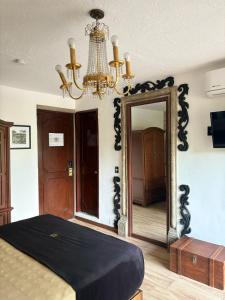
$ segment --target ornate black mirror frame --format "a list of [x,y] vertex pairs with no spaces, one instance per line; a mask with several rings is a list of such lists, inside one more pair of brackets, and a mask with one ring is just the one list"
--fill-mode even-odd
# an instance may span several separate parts
[[[186,101],[186,97],[188,94],[189,88],[188,84],[182,84],[177,87],[178,95],[178,102],[180,106],[180,110],[178,112],[178,138],[180,143],[177,147],[179,151],[187,151],[189,147],[187,136],[188,132],[186,129],[189,122],[189,115],[188,113],[189,105]],[[157,80],[155,83],[151,81],[147,81],[142,84],[139,83],[132,89],[125,96],[137,94],[139,92],[144,93],[148,91],[152,91],[174,86],[174,77],[170,76],[162,80]],[[115,138],[114,149],[119,152],[122,148],[121,141],[121,98],[114,98],[114,106],[115,110],[114,117],[114,122]],[[124,88],[124,94],[127,90],[127,87]]]
[[[187,151],[189,148],[187,137],[188,132],[186,129],[189,122],[189,115],[188,113],[189,105],[186,101],[186,96],[188,95],[189,89],[188,84],[182,84],[177,87],[178,102],[180,106],[180,110],[178,112],[178,126],[177,124],[178,131],[177,135],[180,143],[177,147],[179,151]],[[152,91],[174,86],[174,77],[170,76],[162,80],[157,80],[155,83],[151,81],[147,81],[142,84],[136,84],[136,86],[127,93],[126,96],[135,94],[139,92],[144,93],[147,91]],[[114,98],[114,109],[115,107],[114,120],[115,140],[114,147],[115,151],[119,151],[122,149],[121,140],[121,98]],[[190,212],[185,210],[186,214],[183,214],[184,210],[184,205],[189,203],[187,202],[183,203],[182,200],[184,195],[182,195],[180,200],[181,200],[180,212],[181,216],[180,223],[183,226],[182,235],[185,234],[190,233],[191,230],[189,226],[190,224]],[[115,188],[120,184],[114,182],[115,195],[116,199],[116,203],[114,203],[114,207],[115,219],[114,225],[117,229],[120,216],[119,212],[120,206],[120,195],[117,194],[119,188]],[[126,93],[127,89],[125,86],[124,91]],[[181,185],[182,187],[187,185]],[[185,193],[187,192],[185,189]]]

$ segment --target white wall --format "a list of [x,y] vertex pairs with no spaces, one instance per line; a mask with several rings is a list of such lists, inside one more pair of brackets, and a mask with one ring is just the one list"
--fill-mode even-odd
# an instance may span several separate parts
[[204,76],[205,70],[201,70],[194,72],[176,76],[176,84],[184,83],[188,83],[190,88],[187,100],[190,106],[189,112],[190,120],[188,127],[188,135],[189,149],[186,153],[178,151],[178,184],[188,184],[190,188],[189,206],[191,214],[191,227],[192,229],[191,236],[204,240],[216,243],[220,243],[225,245],[225,149],[215,149],[212,145],[212,137],[207,136],[207,127],[210,126],[210,112],[225,110],[225,97],[215,98],[207,98],[204,92]]
[[131,114],[132,130],[141,130],[145,129],[149,127],[153,127],[164,128],[164,111],[160,111],[148,109],[141,109],[133,106]]
[[66,99],[62,101],[62,98],[53,95],[40,93],[18,89],[2,86],[0,86],[0,118],[6,121],[11,121],[19,125],[31,125],[31,149],[23,150],[10,150],[11,158],[11,197],[12,205],[14,208],[12,212],[12,220],[14,221],[34,216],[39,214],[38,185],[38,165],[37,142],[37,122],[36,113],[37,105],[44,105],[74,109],[74,101]]

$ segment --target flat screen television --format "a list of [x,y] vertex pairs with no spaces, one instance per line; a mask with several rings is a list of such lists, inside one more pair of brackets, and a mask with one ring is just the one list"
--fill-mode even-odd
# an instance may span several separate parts
[[215,148],[225,148],[225,111],[222,111],[218,112],[212,112],[210,113],[211,121],[211,130],[212,134],[213,146]]

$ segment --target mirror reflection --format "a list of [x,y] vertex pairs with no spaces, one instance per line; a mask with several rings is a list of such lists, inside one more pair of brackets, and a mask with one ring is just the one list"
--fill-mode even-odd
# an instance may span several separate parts
[[167,243],[167,215],[166,170],[167,166],[166,161],[166,133],[167,129],[166,112],[166,102],[158,102],[141,105],[131,107],[131,181],[132,215],[132,232],[143,237],[165,243]]

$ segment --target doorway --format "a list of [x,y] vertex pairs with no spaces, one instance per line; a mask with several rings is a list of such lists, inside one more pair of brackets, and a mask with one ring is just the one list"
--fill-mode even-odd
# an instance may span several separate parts
[[58,112],[38,109],[37,112],[38,140],[38,156],[39,178],[39,206],[40,214],[52,214],[67,219],[74,217],[74,186],[73,165],[74,149],[73,114],[71,113]]
[[75,115],[75,122],[76,144],[76,211],[81,212],[97,217],[99,216],[99,160],[98,125],[98,110],[90,110],[88,111],[77,112]]
[[150,240],[154,240],[163,244],[167,244],[167,222],[168,200],[166,189],[167,181],[167,171],[166,154],[167,144],[166,111],[166,99],[161,98],[159,99],[154,99],[155,102],[141,104],[131,107],[130,115],[131,121],[129,131],[130,133],[129,138],[130,164],[131,168],[130,173],[131,174],[130,183],[131,190],[130,197],[130,209],[132,213],[132,225],[131,229],[133,234]]
[[168,200],[166,189],[167,181],[167,171],[166,154],[167,144],[166,111],[166,101],[143,104],[138,106],[131,107],[130,150],[131,178],[132,231],[134,234],[166,244],[167,242],[167,222]]

